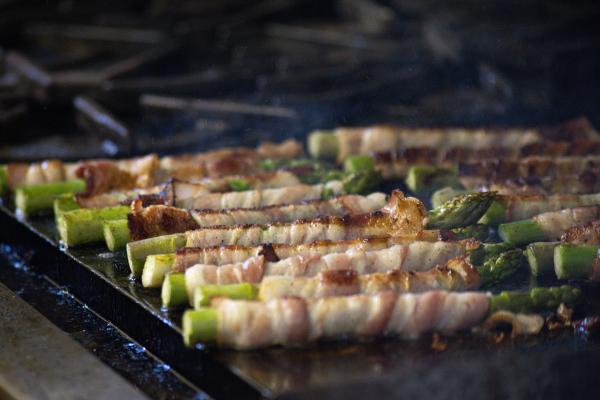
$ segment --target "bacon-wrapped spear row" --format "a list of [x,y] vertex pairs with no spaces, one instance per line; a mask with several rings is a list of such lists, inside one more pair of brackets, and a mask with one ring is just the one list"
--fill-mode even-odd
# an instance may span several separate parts
[[499,225],[498,230],[499,235],[502,240],[510,244],[517,246],[525,245],[533,242],[552,241],[558,240],[571,228],[583,226],[600,219],[600,206],[589,206],[585,207],[580,207],[570,208],[538,214],[529,219],[512,222]]
[[[337,196],[326,200],[304,200],[287,190],[288,195],[282,194],[281,199],[273,202],[289,200],[291,204],[261,206],[254,208],[225,208],[185,210],[179,208],[164,206],[151,206],[143,209],[136,202],[128,216],[131,238],[135,240],[213,226],[227,226],[259,224],[263,225],[278,222],[292,222],[300,219],[305,220],[314,219],[324,215],[339,216],[368,213],[382,208],[386,203],[386,195],[382,193],[374,193],[368,196],[352,195]],[[252,205],[252,202],[240,202],[239,204]]]
[[[190,205],[198,205],[207,210],[227,210],[231,208],[236,209],[242,207],[262,207],[289,202],[294,203],[317,198],[322,198],[324,194],[338,195],[341,191],[341,182],[333,181],[326,184],[314,185],[298,185],[275,189],[269,189],[237,192],[217,193],[210,193],[187,199]],[[129,220],[129,226],[133,239],[137,240],[157,235],[180,232],[197,228],[201,225],[194,218],[188,211],[178,208],[162,206],[151,206],[146,209],[141,208],[143,200],[138,199],[132,202],[133,213]],[[107,220],[122,219],[127,218],[128,210],[126,206],[115,206],[95,209],[82,209],[70,211],[56,216],[62,242],[69,246],[97,241],[101,241],[103,237],[102,223]],[[93,227],[87,225],[93,220]],[[127,237],[124,231],[120,236]],[[118,214],[111,210],[119,210]],[[85,234],[85,239],[80,236]]]
[[[385,207],[380,210],[365,214],[348,215],[344,217],[322,217],[311,220],[300,220],[289,223],[275,223],[267,225],[251,225],[206,227],[178,235],[176,240],[181,243],[185,242],[186,247],[239,246],[256,246],[266,243],[297,245],[322,240],[335,241],[387,236],[413,236],[422,235],[424,227],[428,227],[427,221],[432,221],[438,226],[448,227],[460,226],[472,219],[478,219],[485,213],[493,194],[479,194],[472,196],[465,196],[465,200],[454,201],[449,205],[426,213],[423,204],[415,198],[407,198],[399,191],[394,191]],[[147,239],[128,243],[127,249],[130,266],[135,277],[141,274],[147,255],[173,252],[171,237],[166,236]],[[487,203],[486,207],[476,206],[481,202]],[[438,236],[440,232],[434,232],[434,237]]]
[[[228,245],[255,246],[265,243],[278,243],[295,244],[308,243],[319,240],[344,240],[378,236],[399,235],[414,235],[423,230],[425,211],[423,204],[417,199],[410,197],[405,197],[401,191],[394,191],[385,207],[380,210],[367,214],[349,215],[342,217],[327,216],[311,220],[302,220],[284,223],[274,223],[266,225],[248,225],[208,227],[186,232],[184,235],[187,247],[207,247]],[[162,251],[163,246],[158,244],[163,240],[159,237],[128,243],[127,248],[129,262],[134,276],[138,276],[142,272],[143,264],[147,255],[172,252],[176,249]]]
[[479,164],[483,165],[488,171],[494,167],[494,160],[502,160],[509,164],[525,158],[534,159],[538,157],[550,157],[557,158],[591,156],[600,154],[600,138],[570,141],[551,141],[535,142],[515,147],[507,147],[503,145],[486,148],[460,147],[445,148],[427,147],[404,148],[392,151],[379,152],[372,155],[374,166],[382,175],[386,179],[404,179],[408,174],[409,169],[413,166],[434,166],[454,170],[461,166],[465,174]]
[[[406,181],[407,187],[416,193],[427,194],[443,187],[464,188],[474,190],[491,190],[499,187],[505,194],[526,193],[557,193],[584,193],[594,191],[599,185],[597,177],[600,166],[600,157],[595,155],[583,157],[531,157],[515,160],[497,159],[490,159],[474,162],[461,162],[451,168],[428,165],[420,165],[412,166],[408,171]],[[570,187],[569,182],[576,182],[576,186]]]
[[131,189],[148,187],[172,177],[181,177],[185,179],[200,179],[208,176],[215,177],[245,173],[258,169],[259,161],[266,158],[293,158],[302,154],[302,145],[295,141],[289,140],[281,143],[263,143],[254,149],[241,147],[217,150],[201,153],[160,158],[155,154],[130,159],[116,160],[87,160],[74,163],[64,163],[58,160],[50,160],[39,163],[8,163],[7,168],[7,182],[10,189],[34,184],[51,183],[78,178],[85,179],[88,193],[102,193],[114,189]]
[[526,129],[520,128],[488,129],[444,128],[435,129],[427,128],[414,128],[387,126],[382,125],[378,126],[354,128],[337,128],[333,132],[319,131],[310,134],[308,141],[308,150],[313,157],[335,159],[341,162],[349,155],[360,154],[368,155],[379,152],[388,152],[392,149],[399,149],[416,148],[426,146],[438,149],[446,149],[454,147],[479,148],[491,148],[501,146],[516,148],[532,143],[545,141],[549,138],[572,140],[576,138],[590,138],[597,135],[588,120],[583,118],[566,122],[562,125],[554,128],[542,129]]
[[275,171],[273,172],[263,172],[247,175],[236,175],[219,178],[204,178],[197,181],[170,179],[164,184],[149,188],[130,191],[116,191],[93,195],[80,193],[75,196],[77,203],[84,208],[99,208],[113,206],[121,204],[130,204],[132,200],[139,199],[144,205],[161,204],[186,208],[184,204],[207,194],[237,191],[270,189],[298,185],[302,183],[296,175],[286,171]]
[[[415,242],[376,251],[333,253],[308,259],[296,255],[278,262],[264,262],[260,257],[249,259],[237,265],[212,266],[199,264],[187,269],[183,278],[171,275],[162,292],[164,306],[177,306],[176,301],[194,301],[200,288],[200,302],[206,302],[206,287],[211,292],[211,296],[225,296],[220,290],[231,293],[231,285],[246,283],[260,284],[261,300],[274,294],[307,297],[331,295],[345,295],[359,293],[374,293],[381,290],[412,291],[421,291],[434,289],[461,290],[478,287],[487,287],[513,275],[522,265],[523,258],[521,250],[510,250],[486,259],[479,265],[473,265],[465,254],[464,246],[459,243],[435,242]],[[188,295],[183,294],[182,280]],[[263,290],[270,294],[265,298]],[[357,277],[354,281],[349,275]]]
[[571,305],[579,300],[580,292],[572,287],[564,286],[559,288],[537,288],[525,293],[505,292],[494,296],[479,292],[463,292],[431,291],[417,294],[386,291],[371,295],[364,294],[314,299],[305,299],[296,297],[278,298],[263,302],[217,298],[211,302],[212,308],[185,311],[183,318],[184,340],[189,347],[197,343],[216,343],[220,346],[246,350],[277,345],[290,346],[323,339],[352,338],[365,338],[386,335],[414,338],[427,332],[452,333],[471,329],[481,324],[486,316],[497,310],[512,309],[529,312],[554,307],[562,302]]
[[[87,160],[74,163],[64,163],[58,160],[51,160],[38,163],[10,163],[2,168],[0,179],[9,189],[22,191],[29,186],[37,185],[34,193],[37,197],[30,194],[20,198],[33,202],[31,206],[25,201],[20,202],[24,213],[51,209],[54,198],[63,193],[83,192],[87,195],[94,195],[116,190],[121,191],[149,188],[172,177],[184,177],[188,179],[200,179],[207,176],[216,177],[238,174],[246,174],[260,171],[260,161],[267,157],[276,158],[290,158],[298,156],[302,153],[302,146],[293,140],[277,144],[266,143],[256,149],[244,148],[225,149],[216,151],[185,156],[159,158],[156,154],[131,159],[117,160]],[[42,208],[42,198],[47,200]],[[70,186],[64,183],[71,182]]]

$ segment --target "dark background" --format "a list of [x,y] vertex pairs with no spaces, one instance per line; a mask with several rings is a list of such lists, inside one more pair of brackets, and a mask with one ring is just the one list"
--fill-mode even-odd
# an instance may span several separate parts
[[0,0],[0,159],[60,157],[117,156],[151,151],[168,152],[195,150],[236,143],[253,144],[264,138],[303,137],[310,129],[384,122],[413,125],[547,125],[584,114],[599,126],[600,62],[597,2],[447,1],[303,0],[143,1],[122,0],[97,2]]

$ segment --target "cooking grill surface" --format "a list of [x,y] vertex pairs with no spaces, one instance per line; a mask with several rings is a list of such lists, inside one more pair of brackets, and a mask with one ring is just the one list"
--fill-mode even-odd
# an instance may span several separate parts
[[[141,283],[130,280],[127,262],[123,254],[108,253],[99,246],[87,246],[75,249],[61,250],[57,242],[53,219],[43,218],[24,223],[17,221],[9,209],[2,207],[2,226],[9,226],[10,237],[3,237],[2,241],[17,243],[26,241],[32,245],[35,266],[125,332],[200,388],[215,396],[284,396],[313,398],[334,396],[359,398],[373,391],[383,396],[400,393],[422,398],[440,394],[449,397],[478,398],[482,392],[493,391],[501,396],[526,391],[535,381],[535,387],[544,389],[545,397],[559,398],[566,390],[589,394],[598,389],[584,384],[600,366],[600,343],[574,335],[571,329],[543,333],[538,336],[495,343],[494,339],[468,335],[441,338],[445,347],[443,351],[433,349],[431,334],[416,341],[385,339],[360,343],[333,342],[316,344],[302,349],[272,349],[242,352],[202,348],[191,350],[184,348],[180,333],[181,313],[161,310],[159,291],[142,288]],[[600,293],[597,285],[583,285],[585,303],[582,308],[583,315],[600,312]],[[523,276],[499,289],[525,289],[537,284]],[[566,367],[572,374],[568,380],[563,375]],[[550,280],[542,283],[548,285],[558,282]]]

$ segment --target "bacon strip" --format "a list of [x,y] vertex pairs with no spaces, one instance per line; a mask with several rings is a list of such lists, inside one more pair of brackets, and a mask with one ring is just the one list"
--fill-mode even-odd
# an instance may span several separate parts
[[308,220],[328,215],[333,216],[340,216],[372,212],[384,207],[387,196],[383,193],[373,193],[368,196],[352,195],[345,195],[326,200],[316,200],[293,204],[277,205],[248,209],[212,210],[192,210],[191,214],[200,227],[215,226],[226,226],[256,224],[266,224],[274,222],[291,222],[297,220]]
[[174,199],[174,202],[177,207],[189,209],[212,210],[219,210],[245,208],[256,208],[282,204],[292,204],[307,200],[321,199],[325,190],[331,190],[334,195],[338,195],[343,193],[343,184],[339,181],[330,181],[324,184],[308,185],[297,185],[278,188],[250,190],[237,192],[215,193],[208,193],[195,197],[183,198],[177,195]]
[[561,241],[569,243],[578,244],[600,245],[600,221],[594,221],[586,225],[574,227],[567,230],[561,237]]
[[489,296],[483,293],[473,292],[456,293],[441,291],[432,291],[419,294],[398,294],[392,291],[386,291],[371,295],[357,295],[306,300],[294,297],[275,299],[265,302],[239,301],[220,299],[213,301],[218,317],[218,345],[240,349],[250,349],[278,345],[289,345],[308,342],[324,338],[357,337],[367,337],[383,335],[390,335],[414,338],[426,332],[436,331],[448,333],[469,329],[481,323],[489,309]]
[[542,213],[570,208],[598,205],[600,205],[600,194],[587,194],[581,195],[559,194],[549,196],[535,195],[505,195],[500,197],[505,206],[505,216],[504,220],[507,222],[528,219]]
[[537,222],[547,241],[555,241],[560,239],[560,237],[572,228],[586,225],[592,222],[600,219],[600,206],[589,206],[587,207],[579,207],[566,209],[558,211],[543,213],[531,218]]
[[371,295],[386,290],[391,290],[401,293],[414,292],[421,292],[429,290],[447,290],[451,291],[477,289],[479,282],[479,275],[475,267],[468,261],[467,257],[463,256],[452,259],[442,266],[437,266],[425,271],[406,271],[399,269],[362,275],[355,270],[347,270],[343,269],[322,271],[314,277],[265,276],[260,285],[259,297],[261,301],[267,301],[272,299],[291,296],[307,298],[317,298],[333,296],[342,296],[358,294],[367,294]]

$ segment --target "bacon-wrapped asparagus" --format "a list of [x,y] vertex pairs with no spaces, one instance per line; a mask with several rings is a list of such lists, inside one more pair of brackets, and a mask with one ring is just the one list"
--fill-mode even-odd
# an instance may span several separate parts
[[222,297],[238,299],[268,301],[273,299],[287,297],[318,298],[336,296],[346,296],[358,294],[365,294],[372,295],[386,290],[390,290],[401,293],[416,293],[431,290],[444,290],[453,291],[477,289],[479,281],[479,275],[475,267],[464,257],[459,257],[442,266],[437,266],[427,271],[411,272],[399,270],[361,275],[354,270],[330,270],[321,272],[313,277],[267,276],[257,285],[247,283],[224,285],[217,285],[209,284],[196,287],[193,296],[193,304],[196,309],[208,306],[213,298]]
[[445,264],[448,260],[465,254],[465,245],[459,242],[413,242],[405,244],[399,244],[385,249],[368,251],[358,251],[353,249],[340,253],[331,253],[320,256],[307,257],[297,255],[274,262],[267,262],[264,256],[253,257],[241,262],[225,265],[217,265],[199,264],[185,270],[186,284],[190,298],[195,287],[206,284],[229,284],[245,282],[256,283],[261,281],[265,276],[278,275],[294,277],[312,277],[324,271],[335,270],[352,270],[361,275],[378,272],[385,272],[397,269],[409,271],[425,271],[437,265]]
[[550,241],[556,241],[571,228],[586,225],[596,220],[600,219],[600,206],[589,206],[585,207],[578,207],[543,213],[537,215],[529,219],[512,222],[499,225],[498,232],[501,238],[506,242],[516,246],[525,245],[533,242]]
[[569,121],[558,126],[544,129],[510,128],[500,129],[432,128],[415,128],[388,126],[383,125],[367,127],[351,128],[338,128],[332,132],[322,131],[313,132],[308,139],[308,150],[313,157],[336,159],[342,162],[348,155],[359,154],[369,154],[379,152],[387,152],[393,149],[403,149],[427,146],[439,149],[446,149],[452,147],[485,148],[502,146],[515,148],[543,141],[550,137],[554,139],[585,139],[594,137],[596,132],[587,119],[581,118]]
[[[171,272],[183,272],[188,268],[196,264],[214,264],[218,265],[242,262],[249,258],[257,256],[264,255],[267,261],[273,262],[293,256],[313,257],[336,252],[342,252],[352,249],[356,251],[363,251],[384,249],[397,244],[402,244],[417,241],[436,241],[440,239],[437,231],[422,231],[415,235],[375,237],[341,241],[318,241],[296,245],[284,244],[264,244],[252,247],[238,246],[223,246],[203,248],[186,247],[178,250],[174,255]],[[460,242],[468,249],[476,247],[478,242],[468,240]]]
[[226,226],[259,224],[263,225],[276,222],[292,222],[300,219],[305,220],[313,219],[326,215],[339,216],[368,213],[384,207],[387,197],[382,193],[374,193],[368,196],[350,195],[336,197],[326,200],[314,200],[295,204],[277,205],[255,208],[245,208],[217,210],[183,210],[178,208],[163,206],[151,206],[146,208],[134,207],[128,218],[133,240],[139,240],[149,237],[157,236],[212,226]]
[[263,302],[220,298],[213,300],[212,307],[185,311],[183,318],[183,334],[185,345],[192,346],[199,342],[244,350],[280,345],[297,345],[322,339],[351,338],[362,338],[378,336],[399,336],[405,338],[415,338],[427,332],[453,333],[473,328],[481,324],[486,316],[501,310],[517,312],[535,312],[552,309],[562,303],[572,307],[580,300],[581,290],[568,286],[546,288],[536,288],[526,292],[503,292],[497,295],[478,292],[464,292],[430,291],[416,294],[410,293],[399,294],[393,291],[385,291],[370,295],[365,294],[314,299],[306,299],[295,297],[278,298]]
[[430,331],[438,331],[448,333],[469,329],[481,323],[487,314],[490,303],[488,294],[474,292],[456,293],[441,291],[433,291],[420,294],[397,294],[391,290],[371,295],[360,295],[315,299],[287,298],[271,300],[267,302],[243,301],[220,299],[214,302],[214,308],[185,312],[183,319],[184,338],[187,345],[192,345],[199,341],[216,342],[221,346],[239,349],[249,349],[269,346],[298,344],[325,338],[354,337],[366,337],[382,335],[392,335],[413,338]]
[[[198,264],[187,269],[185,275],[185,284],[187,296],[174,292],[182,290],[181,286],[163,287],[164,300],[177,299],[192,301],[198,288],[228,286],[241,283],[261,283],[261,289],[270,287],[263,285],[264,280],[273,277],[279,286],[279,293],[289,292],[289,296],[303,292],[308,297],[318,289],[322,295],[340,290],[339,294],[362,287],[357,285],[362,279],[365,285],[362,289],[368,291],[385,288],[399,290],[403,287],[416,290],[435,289],[453,289],[478,286],[488,287],[513,275],[522,266],[523,258],[521,250],[509,250],[487,258],[475,268],[464,255],[464,250],[459,243],[446,243],[442,242],[430,243],[414,242],[404,245],[398,245],[378,251],[334,253],[308,259],[300,256],[295,256],[276,262],[266,262],[259,257],[249,259],[242,263],[216,266]],[[344,274],[374,275],[368,278],[342,281],[313,279],[315,277],[340,277]],[[386,275],[392,271],[405,271],[402,273]],[[165,302],[166,307],[176,304]],[[398,286],[402,281],[406,286]]]
[[546,141],[529,143],[523,146],[512,147],[503,145],[486,148],[460,147],[444,148],[430,147],[432,146],[422,147],[406,148],[390,151],[380,152],[372,155],[375,167],[385,179],[405,179],[411,166],[433,166],[455,170],[462,162],[463,168],[482,162],[484,167],[491,168],[496,159],[515,161],[536,156],[553,157],[573,157],[590,156],[600,153],[600,139],[581,139],[573,141]]
[[182,203],[209,193],[237,191],[255,189],[279,188],[302,184],[297,176],[287,171],[276,171],[272,172],[264,172],[248,175],[236,175],[219,178],[204,178],[197,181],[170,179],[164,184],[149,188],[126,191],[116,191],[92,195],[81,193],[75,196],[80,206],[84,208],[99,208],[117,205],[125,203],[129,204],[134,199],[140,199],[144,205],[157,204],[162,204],[174,206],[181,206],[177,203]]

